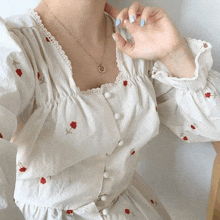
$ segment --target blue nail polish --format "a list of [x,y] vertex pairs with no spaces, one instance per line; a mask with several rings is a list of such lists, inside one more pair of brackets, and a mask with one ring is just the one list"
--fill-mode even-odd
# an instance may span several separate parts
[[135,16],[134,15],[130,15],[129,19],[131,24],[132,23],[135,21]]
[[121,19],[117,19],[116,22],[116,26],[117,26],[121,23]]
[[140,25],[140,26],[144,26],[145,24],[145,19],[142,19]]

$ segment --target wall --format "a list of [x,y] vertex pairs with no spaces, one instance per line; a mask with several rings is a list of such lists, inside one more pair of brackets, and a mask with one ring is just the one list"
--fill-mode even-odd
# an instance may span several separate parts
[[[139,163],[140,166],[139,171],[146,181],[154,190],[157,195],[161,200],[174,220],[205,220],[208,203],[208,198],[211,179],[212,169],[213,162],[216,154],[210,143],[197,143],[191,144],[185,143],[177,137],[165,126],[161,125],[160,134],[149,143],[146,147],[142,149],[142,162]],[[198,1],[194,0],[160,0],[150,1],[140,0],[140,2],[147,6],[163,7],[166,12],[177,27],[182,35],[207,41],[213,45],[212,52],[214,63],[212,68],[220,72],[220,43],[219,39],[220,29],[220,1],[216,0],[207,1],[203,0]],[[11,15],[25,12],[29,8],[33,8],[38,4],[38,0],[24,0],[20,1],[12,0],[1,2],[0,12],[0,16],[4,18]],[[13,220],[15,215],[17,220],[23,219],[16,208],[12,206],[3,213],[7,216],[7,220]],[[118,8],[122,9],[131,5],[133,1],[108,0],[109,3]]]

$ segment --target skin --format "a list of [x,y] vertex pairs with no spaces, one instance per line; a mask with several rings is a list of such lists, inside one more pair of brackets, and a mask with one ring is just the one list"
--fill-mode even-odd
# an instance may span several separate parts
[[93,47],[97,47],[97,44],[102,44],[105,40],[105,35],[106,27],[104,14],[104,10],[106,1],[104,0],[41,0],[36,8],[42,8],[46,9],[47,7],[44,2],[48,5],[50,9],[57,18],[63,23],[70,33],[74,33],[74,36],[82,42],[86,42]]

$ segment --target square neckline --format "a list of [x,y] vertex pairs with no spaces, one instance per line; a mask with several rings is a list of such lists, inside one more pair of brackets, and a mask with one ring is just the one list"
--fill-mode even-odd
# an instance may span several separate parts
[[[27,13],[33,17],[37,25],[40,29],[45,35],[47,37],[48,37],[59,53],[67,66],[68,66],[69,72],[66,74],[70,74],[71,79],[76,89],[75,93],[80,94],[86,94],[103,93],[104,88],[108,89],[109,90],[119,84],[123,79],[125,74],[124,73],[125,68],[123,64],[122,59],[121,53],[116,46],[116,61],[119,72],[114,82],[112,83],[105,83],[98,87],[93,88],[85,90],[82,90],[77,86],[73,77],[73,73],[71,61],[70,60],[66,54],[62,47],[56,39],[48,30],[44,25],[40,16],[33,8],[29,8],[26,12]],[[114,29],[114,30],[118,30],[118,28],[115,24],[115,20],[111,15],[104,11],[105,15],[109,16],[109,18],[113,21]]]

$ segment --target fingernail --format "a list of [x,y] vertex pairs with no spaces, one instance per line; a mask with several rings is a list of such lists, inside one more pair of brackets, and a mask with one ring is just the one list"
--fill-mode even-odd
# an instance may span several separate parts
[[134,15],[130,15],[129,19],[131,24],[132,23],[135,21],[135,16]]
[[145,24],[145,19],[142,19],[140,25],[140,26],[144,26]]
[[116,22],[116,26],[117,26],[121,23],[121,19],[117,19]]
[[112,33],[112,36],[114,40],[115,41],[116,41],[114,35]]

